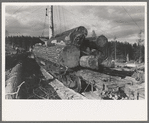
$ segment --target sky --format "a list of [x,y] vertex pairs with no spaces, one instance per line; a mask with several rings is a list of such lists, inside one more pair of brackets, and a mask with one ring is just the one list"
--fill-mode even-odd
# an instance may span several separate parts
[[[136,43],[140,36],[139,37],[139,33],[142,29],[141,38],[144,39],[145,23],[145,7],[143,6],[115,6],[85,5],[74,6],[74,5],[65,6],[59,5],[54,5],[53,9],[54,13],[54,28],[55,34],[61,33],[67,30],[74,28],[74,27],[83,26],[88,30],[88,37],[92,36],[92,31],[94,30],[97,36],[104,35],[108,38],[109,41],[114,39],[115,36],[117,41],[125,42],[126,41],[130,43]],[[8,32],[8,35],[17,35],[40,36],[48,36],[49,22],[49,17],[44,15],[46,15],[46,7],[47,9],[47,14],[50,15],[49,9],[49,5],[35,6],[26,6],[22,4],[23,5],[7,5],[5,9],[5,28]]]

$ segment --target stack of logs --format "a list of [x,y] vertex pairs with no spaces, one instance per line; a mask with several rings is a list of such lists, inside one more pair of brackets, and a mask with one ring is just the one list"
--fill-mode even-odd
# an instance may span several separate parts
[[[61,49],[57,49],[59,52],[54,53],[59,57],[54,57],[54,59],[49,55],[48,57],[52,58],[53,60],[56,58],[56,61],[60,62],[57,64],[60,64],[69,68],[74,68],[80,66],[89,68],[94,69],[99,69],[99,64],[101,64],[107,57],[107,49],[108,39],[103,35],[101,35],[96,38],[86,38],[87,34],[88,33],[86,28],[82,26],[79,27],[75,28],[62,33],[57,35],[53,38],[50,39],[47,44],[48,44],[48,48],[52,50],[53,51],[51,46],[51,42],[57,42],[54,44],[58,44],[60,42],[64,42],[62,43],[66,45],[61,45]],[[56,48],[58,48],[57,46]],[[52,45],[53,47],[53,44]]]
[[[101,74],[101,73],[90,70],[80,69],[82,67],[87,68],[99,70],[100,69],[100,65],[106,63],[107,57],[107,49],[108,39],[103,35],[101,35],[96,38],[87,38],[87,30],[83,27],[81,26],[67,31],[55,36],[54,38],[50,39],[48,43],[48,47],[39,46],[35,46],[33,52],[35,56],[38,63],[42,65],[44,69],[45,69],[54,76],[58,79],[66,86],[78,92],[82,91],[81,90],[81,86],[80,77],[82,80],[82,78],[87,82],[88,80],[88,84],[92,84],[92,81],[95,85],[94,86],[101,91],[103,90],[103,85],[105,85],[105,91],[109,90],[107,88],[115,87],[122,88],[126,85],[127,90],[126,88],[125,92],[128,94],[132,89],[131,90],[132,85],[131,81],[117,77],[110,77],[109,75]],[[51,42],[57,42],[54,47],[51,43]],[[63,45],[58,45],[57,46],[58,42],[62,42]],[[108,63],[110,67],[112,63]],[[133,80],[135,84],[137,82]],[[117,84],[114,87],[113,84]],[[75,68],[79,68],[79,69],[75,69]]]
[[[72,69],[73,69],[82,67],[87,68],[99,70],[99,66],[102,62],[104,60],[107,58],[107,47],[108,39],[103,35],[97,37],[92,39],[86,38],[87,34],[88,33],[86,28],[82,26],[75,28],[62,33],[57,35],[53,38],[50,39],[47,43],[48,47],[42,46],[38,46],[36,45],[33,50],[33,52],[38,63],[42,64],[43,67],[54,76],[64,83],[64,85],[78,92],[82,91],[81,90],[81,83],[79,77],[77,77]],[[53,45],[52,42],[56,42]],[[59,43],[62,42],[64,43]]]

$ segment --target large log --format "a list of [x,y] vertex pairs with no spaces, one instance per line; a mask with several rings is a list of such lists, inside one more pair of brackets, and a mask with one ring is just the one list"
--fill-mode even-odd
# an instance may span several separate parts
[[84,70],[80,70],[76,72],[76,75],[82,78],[87,84],[91,84],[93,83],[95,87],[99,90],[102,90],[104,85],[106,90],[107,88],[107,86],[110,85],[117,84],[118,82],[119,86],[124,83],[122,82],[120,82],[120,77],[116,77],[112,76],[97,72],[85,69]]
[[53,38],[52,38],[49,40],[47,45],[50,46],[52,41],[54,41],[56,43],[61,42],[61,41],[65,43],[66,45],[70,45],[71,43],[71,45],[80,46],[87,35],[87,33],[88,33],[86,28],[82,26],[80,26],[75,28],[74,28],[70,30],[64,32],[60,34],[58,34]]
[[73,68],[79,66],[80,55],[80,51],[77,47],[72,45],[69,45],[65,47],[64,48],[61,52],[59,58],[59,63],[63,66],[67,66],[69,68]]
[[107,86],[115,84],[119,87],[121,87],[125,85],[126,84],[127,84],[131,85],[132,83],[132,81],[127,79],[121,79],[121,77],[116,76],[112,76],[97,72],[85,69],[84,70],[80,70],[76,72],[76,75],[79,76],[87,82],[87,84],[92,83],[94,83],[97,88],[99,89],[103,89],[103,85],[105,85],[105,90],[106,89],[106,85]]
[[79,66],[80,51],[76,46],[70,45],[64,46],[60,46],[56,45],[58,46],[45,47],[41,46],[37,46],[33,49],[33,53],[34,53],[36,57],[39,57],[48,61],[50,61],[58,65],[60,65],[65,66],[69,68],[73,68]]
[[[88,99],[86,98],[80,94],[75,92],[75,91],[72,90],[63,85],[58,79],[55,79],[48,84],[51,85],[55,90],[61,99],[66,100],[66,99],[73,100],[84,100]],[[41,68],[41,71],[43,75],[44,75],[47,80],[49,79],[53,79],[52,75],[48,73],[45,69]]]
[[86,51],[88,47],[89,48],[91,52],[92,49],[96,49],[97,50],[93,50],[95,51],[91,53],[97,56],[101,59],[105,60],[107,57],[107,50],[108,46],[107,48],[108,40],[104,35],[101,35],[96,38],[86,38],[83,42],[80,48],[81,48],[81,51]]
[[74,75],[71,74],[67,72],[68,69],[73,68],[79,66],[80,54],[80,50],[75,46],[74,45],[60,46],[57,45],[57,46],[48,47],[36,46],[33,51],[34,54],[37,62],[38,62],[40,66],[42,66],[50,73],[58,79],[63,82],[64,85],[78,92],[81,90],[81,87],[80,83],[79,78]]
[[[91,65],[87,65],[86,67],[94,69],[99,69],[99,67],[100,65],[101,67],[102,62],[107,59],[108,54],[107,49],[108,40],[104,35],[100,35],[102,36],[98,36],[97,38],[86,38],[83,42],[80,48],[81,52],[82,59],[80,59],[82,61],[80,62],[82,67],[82,64],[84,68],[84,63],[85,65],[87,61],[93,61],[92,63],[95,63],[95,61],[97,62],[96,63],[98,66],[94,65],[93,66]],[[84,61],[83,59],[87,59],[84,57],[88,57],[88,58],[90,59],[86,61],[86,60]],[[89,57],[91,57],[92,56],[96,57],[94,58],[94,61],[93,58],[89,58]],[[86,56],[83,55],[88,55]],[[96,61],[95,59],[97,59]]]
[[86,44],[84,45],[90,46],[92,48],[96,49],[104,47],[108,42],[108,39],[103,35],[98,36],[97,38],[89,37],[86,38],[84,43]]
[[93,69],[98,69],[98,58],[93,56],[94,55],[89,55],[91,56],[82,56],[80,59],[80,66]]
[[[145,91],[142,91],[145,89],[145,85],[146,84],[142,83],[141,84],[133,78],[131,77],[127,77],[123,79],[119,78],[121,77],[112,76],[101,73],[96,72],[89,70],[85,69],[87,70],[80,70],[76,72],[76,75],[83,79],[88,84],[93,84],[95,88],[99,91],[99,94],[102,90],[109,91],[107,90],[112,90],[116,88],[118,90],[120,88],[124,88],[124,91],[127,96],[130,97],[129,99],[131,99],[131,97],[132,95],[134,99],[138,99],[140,97],[142,99],[144,99],[145,96],[144,95]],[[141,96],[138,96],[139,95]]]
[[17,96],[20,88],[19,84],[20,86],[22,82],[23,85],[22,80],[22,64],[17,64],[12,70],[10,74],[9,73],[9,78],[10,79],[6,80],[5,93],[5,99],[14,99],[19,98]]

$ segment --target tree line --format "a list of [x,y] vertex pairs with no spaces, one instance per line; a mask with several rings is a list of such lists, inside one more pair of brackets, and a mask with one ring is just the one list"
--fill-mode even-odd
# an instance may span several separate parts
[[[111,41],[109,41],[108,44],[108,57],[112,58],[110,59],[115,59],[115,47],[116,49],[116,59],[123,62],[124,60],[125,62],[128,56],[129,60],[132,60],[144,62],[144,45],[140,45],[136,43],[132,44],[131,44],[127,42]],[[39,39],[40,37],[23,36],[7,36],[5,41],[7,45],[8,44],[9,44],[13,46],[14,47],[20,47],[26,49],[24,50],[28,50],[30,46],[31,47],[37,43],[44,43]]]
[[26,50],[30,50],[28,49],[37,43],[43,43],[39,38],[39,37],[24,36],[9,36],[5,38],[5,43],[8,44],[12,45],[14,47],[20,47],[25,49]]
[[[140,45],[136,43],[132,44],[131,44],[127,42],[111,41],[112,42],[108,42],[108,57],[112,57],[110,58],[115,59],[115,52],[116,54],[116,59],[120,61],[127,61],[127,57],[130,60],[134,61],[143,62],[144,62],[144,45]],[[116,46],[116,51],[115,49]]]

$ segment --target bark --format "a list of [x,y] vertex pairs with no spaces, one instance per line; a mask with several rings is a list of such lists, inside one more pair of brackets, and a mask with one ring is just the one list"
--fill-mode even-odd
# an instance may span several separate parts
[[82,56],[80,59],[80,66],[93,69],[98,69],[98,58],[91,55],[89,56]]
[[78,77],[67,72],[67,71],[69,68],[73,68],[79,66],[80,55],[80,51],[76,46],[70,45],[68,45],[63,47],[64,46],[58,47],[60,46],[46,47],[35,47],[35,50],[34,48],[33,52],[35,55],[36,59],[40,66],[42,66],[50,73],[56,78],[63,82],[64,85],[78,92],[82,89],[81,88],[80,82]]
[[10,74],[9,73],[9,78],[10,79],[6,80],[5,93],[5,98],[8,99],[13,99],[17,98],[16,95],[17,94],[19,93],[14,94],[16,93],[14,92],[17,92],[19,88],[18,87],[22,82],[22,64],[17,64],[12,70]]
[[76,46],[80,46],[82,43],[84,39],[87,35],[87,33],[88,33],[86,28],[82,26],[78,26],[80,27],[74,28],[72,29],[64,32],[55,36],[55,37],[50,39],[48,42],[48,46],[50,46],[52,41],[55,40],[57,41],[55,42],[61,42],[62,41],[67,45],[71,44]]
[[103,90],[107,91],[110,90],[114,90],[112,89],[118,90],[119,88],[123,88],[124,90],[124,91],[129,98],[130,99],[135,98],[133,99],[137,99],[137,96],[139,93],[140,97],[138,98],[143,99],[146,97],[144,95],[145,83],[141,83],[141,84],[133,78],[131,77],[127,77],[123,79],[122,79],[119,77],[106,75],[106,74],[96,72],[89,70],[81,70],[76,72],[76,75],[83,79],[87,84],[91,84],[93,83],[95,88],[99,91],[99,93]]
[[[57,79],[55,79],[49,83],[54,89],[57,93],[60,98],[64,100],[66,99],[75,100],[85,100],[88,98],[86,98],[80,94],[78,93],[77,93],[71,89],[70,89],[63,85],[64,84]],[[53,79],[53,76],[52,78],[51,74],[48,73],[45,69],[41,68],[41,71],[43,75],[44,75],[46,79]]]
[[85,69],[86,70],[80,70],[76,72],[76,75],[81,77],[82,79],[86,81],[87,85],[89,83],[94,83],[97,88],[99,89],[103,89],[103,85],[105,85],[105,90],[107,87],[107,86],[115,84],[119,87],[121,87],[125,85],[126,84],[132,85],[132,81],[129,79],[121,79],[120,77],[107,75],[102,73],[97,72]]
[[[83,42],[80,48],[82,50],[80,51],[85,51],[85,53],[88,47],[90,50],[90,54],[94,54],[92,55],[97,56],[101,59],[105,60],[107,58],[108,54],[107,50],[108,46],[107,48],[108,40],[104,35],[100,35],[102,36],[98,36],[97,38],[86,38]],[[94,49],[93,53],[92,51],[91,53],[92,49]]]
[[37,58],[38,57],[39,57],[48,61],[50,61],[58,65],[65,66],[69,68],[73,68],[79,66],[79,63],[80,51],[76,46],[70,45],[66,45],[68,46],[59,46],[45,47],[39,46],[34,48],[33,52]]
[[71,46],[68,46],[64,47],[64,48],[60,54],[59,59],[59,63],[63,66],[67,66],[69,68],[73,68],[79,66],[80,55],[80,51],[77,47],[73,46],[69,45]]

